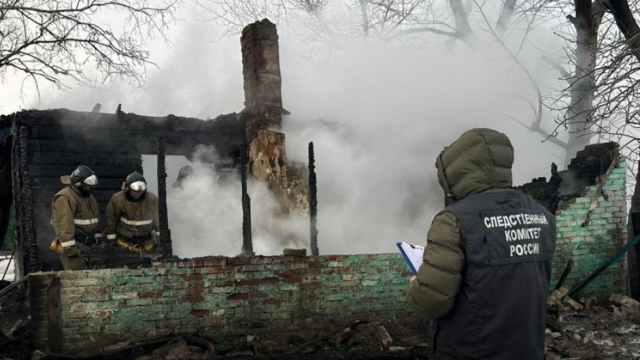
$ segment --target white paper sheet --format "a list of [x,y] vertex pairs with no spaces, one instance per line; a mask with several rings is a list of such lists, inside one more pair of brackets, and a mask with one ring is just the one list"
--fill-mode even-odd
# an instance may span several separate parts
[[411,244],[403,241],[401,242],[397,242],[396,244],[399,250],[413,274],[416,274],[422,264],[423,260],[424,247],[422,246]]

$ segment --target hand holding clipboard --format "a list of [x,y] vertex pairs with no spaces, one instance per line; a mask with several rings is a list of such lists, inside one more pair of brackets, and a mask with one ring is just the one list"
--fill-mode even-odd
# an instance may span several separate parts
[[419,269],[423,262],[423,257],[425,248],[422,246],[411,244],[403,241],[401,242],[397,242],[396,244],[400,252],[408,266],[410,271],[411,271],[412,275],[416,275]]

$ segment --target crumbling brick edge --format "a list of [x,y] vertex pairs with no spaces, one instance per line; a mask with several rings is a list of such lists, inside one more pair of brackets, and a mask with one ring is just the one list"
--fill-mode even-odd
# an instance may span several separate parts
[[[626,242],[626,167],[625,161],[622,157],[606,178],[605,184],[600,188],[596,185],[588,186],[582,196],[573,199],[561,210],[556,213],[557,240],[553,266],[553,285],[557,280],[569,259],[573,259],[574,266],[564,286],[570,288],[584,278],[606,260],[614,255]],[[588,296],[605,297],[613,293],[626,293],[626,263],[622,262],[611,266],[601,274],[581,292],[580,296]],[[606,198],[601,195],[600,190],[606,194]],[[584,221],[589,215],[589,222]]]

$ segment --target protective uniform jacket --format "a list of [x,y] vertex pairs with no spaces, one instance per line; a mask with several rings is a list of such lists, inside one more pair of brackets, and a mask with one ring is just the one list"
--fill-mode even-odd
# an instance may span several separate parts
[[93,195],[88,194],[84,195],[71,186],[67,186],[56,194],[54,196],[52,203],[52,215],[51,222],[53,226],[56,237],[61,242],[63,247],[73,246],[76,240],[84,242],[87,239],[92,239],[98,228],[99,218],[99,212],[97,203]]
[[126,189],[113,195],[108,204],[106,209],[107,223],[106,231],[107,239],[113,240],[117,237],[126,239],[145,238],[150,238],[152,230],[158,230],[158,197],[148,191],[139,199],[133,199],[128,195]]
[[453,202],[435,217],[428,233],[424,262],[409,290],[409,300],[420,307],[423,315],[430,319],[435,319],[434,344],[436,352],[453,358],[476,359],[544,359],[544,334],[545,300],[551,269],[551,258],[554,250],[555,228],[553,215],[527,195],[511,189],[511,167],[513,160],[513,149],[506,135],[489,129],[474,129],[465,133],[439,155],[436,164],[440,184]]

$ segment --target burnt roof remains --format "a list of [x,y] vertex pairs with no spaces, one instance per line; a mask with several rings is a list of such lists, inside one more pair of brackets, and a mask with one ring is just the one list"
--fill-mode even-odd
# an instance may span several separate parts
[[619,156],[619,145],[614,142],[589,145],[577,153],[570,163],[567,170],[558,172],[556,164],[552,164],[551,171],[551,176],[548,181],[543,177],[534,179],[530,182],[522,185],[517,188],[527,193],[540,202],[552,212],[565,207],[573,198],[583,196],[588,186],[596,185],[599,178],[607,173],[611,166],[615,165]]

